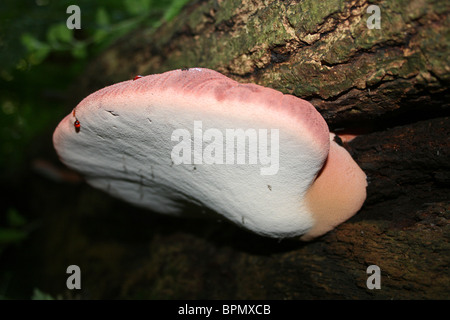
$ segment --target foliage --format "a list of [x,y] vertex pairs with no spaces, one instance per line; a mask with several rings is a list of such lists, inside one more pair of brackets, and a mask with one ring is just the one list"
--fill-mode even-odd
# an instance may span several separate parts
[[56,299],[49,294],[43,292],[37,288],[34,288],[32,297],[30,298],[33,300],[54,300]]
[[0,226],[0,254],[7,245],[18,243],[27,237],[28,231],[25,229],[26,225],[26,220],[17,210],[13,208],[9,208],[6,213],[4,221]]
[[[30,232],[36,225],[33,221],[35,216],[15,203],[23,199],[23,186],[32,159],[36,157],[45,158],[55,156],[53,150],[42,146],[51,145],[51,134],[57,124],[74,106],[67,104],[66,96],[76,77],[80,75],[87,63],[116,40],[137,28],[155,28],[176,15],[189,0],[123,0],[93,1],[87,0],[1,0],[0,5],[0,84],[0,180],[6,188],[0,209],[0,258],[6,255],[5,249],[14,248],[29,236]],[[67,13],[67,8],[74,4],[80,7],[81,15],[81,29],[70,30],[65,23],[72,13]],[[0,278],[0,299],[7,299],[10,284],[8,279],[12,278],[10,271],[6,272],[2,269],[3,274]],[[53,299],[52,297],[35,289],[32,299]],[[15,193],[20,193],[15,200],[9,196]],[[47,150],[53,154],[42,154]],[[1,267],[8,268],[4,262]]]
[[81,12],[81,29],[67,29],[66,22],[72,13],[66,13],[67,7],[75,3],[68,0],[53,1],[49,0],[21,1],[6,0],[0,2],[0,80],[0,175],[13,172],[23,163],[25,154],[33,138],[52,126],[74,106],[64,106],[64,96],[69,86],[82,71],[87,62],[119,38],[137,28],[153,28],[174,17],[188,0],[124,0],[94,1],[84,0],[76,2]]

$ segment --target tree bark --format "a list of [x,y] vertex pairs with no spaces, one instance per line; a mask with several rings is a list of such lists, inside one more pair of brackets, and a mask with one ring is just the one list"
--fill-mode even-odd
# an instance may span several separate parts
[[369,1],[347,1],[337,0],[315,1],[256,1],[234,0],[229,1],[198,1],[188,6],[178,18],[155,31],[141,30],[123,39],[99,57],[91,66],[80,87],[82,96],[106,85],[131,78],[138,74],[151,74],[184,67],[207,67],[223,73],[241,82],[252,82],[298,96],[313,103],[322,114],[332,128],[339,126],[352,127],[362,123],[383,124],[386,119],[416,116],[423,116],[424,110],[433,115],[449,108],[450,61],[449,57],[450,29],[449,4],[430,0],[378,2],[381,13],[381,29],[369,29],[367,24],[370,14],[366,12]]
[[[274,88],[310,101],[324,117],[332,130],[364,133],[345,145],[369,178],[367,201],[358,214],[335,230],[308,244],[290,238],[279,242],[254,235],[226,222],[189,220],[153,216],[143,219],[141,213],[131,216],[131,221],[118,217],[123,211],[131,211],[124,203],[105,223],[105,214],[80,218],[79,225],[86,226],[86,220],[111,228],[124,237],[126,241],[110,240],[87,229],[74,231],[89,243],[80,244],[74,257],[87,264],[94,258],[97,270],[86,281],[91,297],[154,298],[315,299],[319,298],[386,299],[448,299],[450,283],[449,267],[450,158],[449,83],[450,3],[428,0],[373,1],[381,8],[381,29],[369,29],[367,25],[369,2],[332,0],[276,1],[231,0],[227,1],[196,1],[187,6],[177,18],[155,30],[139,30],[121,40],[97,58],[74,89],[74,101],[106,85],[132,78],[136,74],[144,75],[184,67],[205,67],[217,70],[241,82],[250,82]],[[381,268],[381,289],[368,290],[366,268],[374,264]],[[124,228],[136,229],[131,236],[114,223]],[[107,279],[99,279],[98,274],[106,274]],[[110,271],[112,261],[118,270]],[[109,256],[100,252],[115,252]]]

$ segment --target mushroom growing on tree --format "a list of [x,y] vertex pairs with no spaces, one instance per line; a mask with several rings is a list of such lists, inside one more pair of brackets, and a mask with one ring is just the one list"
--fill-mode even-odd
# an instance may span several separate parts
[[237,224],[262,235],[273,237],[289,237],[303,235],[302,239],[307,240],[320,236],[354,215],[361,207],[366,197],[366,176],[344,148],[335,143],[325,121],[311,104],[299,98],[254,84],[241,84],[215,71],[201,68],[190,68],[141,77],[104,88],[88,96],[56,128],[53,138],[55,148],[60,158],[66,165],[83,174],[89,184],[123,200],[160,213],[177,215],[183,212],[182,203],[188,201],[210,208]]

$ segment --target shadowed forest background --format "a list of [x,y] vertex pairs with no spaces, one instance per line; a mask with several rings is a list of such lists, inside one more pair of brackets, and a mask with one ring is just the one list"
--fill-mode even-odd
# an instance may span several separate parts
[[[449,81],[450,3],[428,0],[369,1],[315,0],[270,1],[227,0],[219,1],[157,0],[76,1],[81,10],[81,30],[71,30],[66,27],[68,1],[35,0],[31,1],[1,1],[0,7],[0,177],[2,184],[0,212],[0,299],[400,299],[450,299],[449,249],[450,161]],[[87,95],[107,85],[130,79],[139,74],[146,75],[184,67],[204,67],[216,70],[240,82],[261,84],[310,101],[324,117],[332,131],[359,134],[346,147],[369,178],[368,198],[360,212],[335,230],[310,243],[289,239],[277,240],[260,237],[227,222],[211,212],[210,218],[172,218],[133,207],[88,186],[80,176],[64,167],[57,157],[52,145],[52,133],[59,122]],[[73,264],[80,266],[82,274],[82,290],[68,290],[66,268]],[[381,268],[382,290],[368,290],[366,268],[374,264]],[[381,7],[381,29],[369,29],[367,8],[371,3]],[[185,209],[194,213],[203,209],[192,206]]]

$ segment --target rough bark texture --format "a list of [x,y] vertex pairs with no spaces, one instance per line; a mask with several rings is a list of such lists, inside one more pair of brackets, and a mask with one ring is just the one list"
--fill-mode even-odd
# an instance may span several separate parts
[[[367,29],[367,1],[314,0],[294,1],[261,1],[231,0],[193,2],[174,20],[155,31],[141,30],[130,35],[102,54],[88,70],[77,88],[76,100],[105,85],[131,78],[137,74],[149,74],[182,67],[202,66],[217,70],[239,81],[261,84],[311,101],[323,115],[332,129],[342,128],[359,130],[365,133],[345,145],[369,177],[368,198],[363,208],[356,216],[321,238],[311,243],[302,243],[292,238],[279,242],[254,235],[224,221],[175,219],[144,212],[112,199],[85,186],[70,191],[77,208],[67,207],[68,217],[50,217],[62,223],[58,232],[47,230],[47,253],[54,261],[44,268],[47,277],[61,276],[60,283],[65,284],[63,267],[75,262],[85,271],[82,298],[179,298],[290,299],[309,298],[450,299],[449,251],[450,175],[450,120],[448,116],[450,71],[449,53],[450,31],[450,3],[430,0],[378,1],[381,11],[381,29]],[[381,268],[381,290],[368,290],[366,268],[373,263]],[[67,254],[54,256],[55,250],[63,250]],[[64,287],[53,287],[54,292],[63,291]]]
[[151,74],[188,66],[203,66],[219,71],[239,81],[256,83],[298,96],[310,101],[317,107],[331,126],[355,126],[355,123],[381,121],[392,117],[419,113],[425,110],[431,112],[448,108],[449,102],[450,61],[448,56],[450,40],[450,5],[441,1],[410,0],[384,1],[375,2],[381,9],[381,29],[369,29],[366,24],[370,16],[367,12],[368,1],[346,1],[338,0],[316,1],[258,1],[231,0],[194,2],[175,20],[155,31],[142,30],[131,35],[103,54],[92,66],[84,79],[81,96],[96,88],[131,78],[136,74]]

